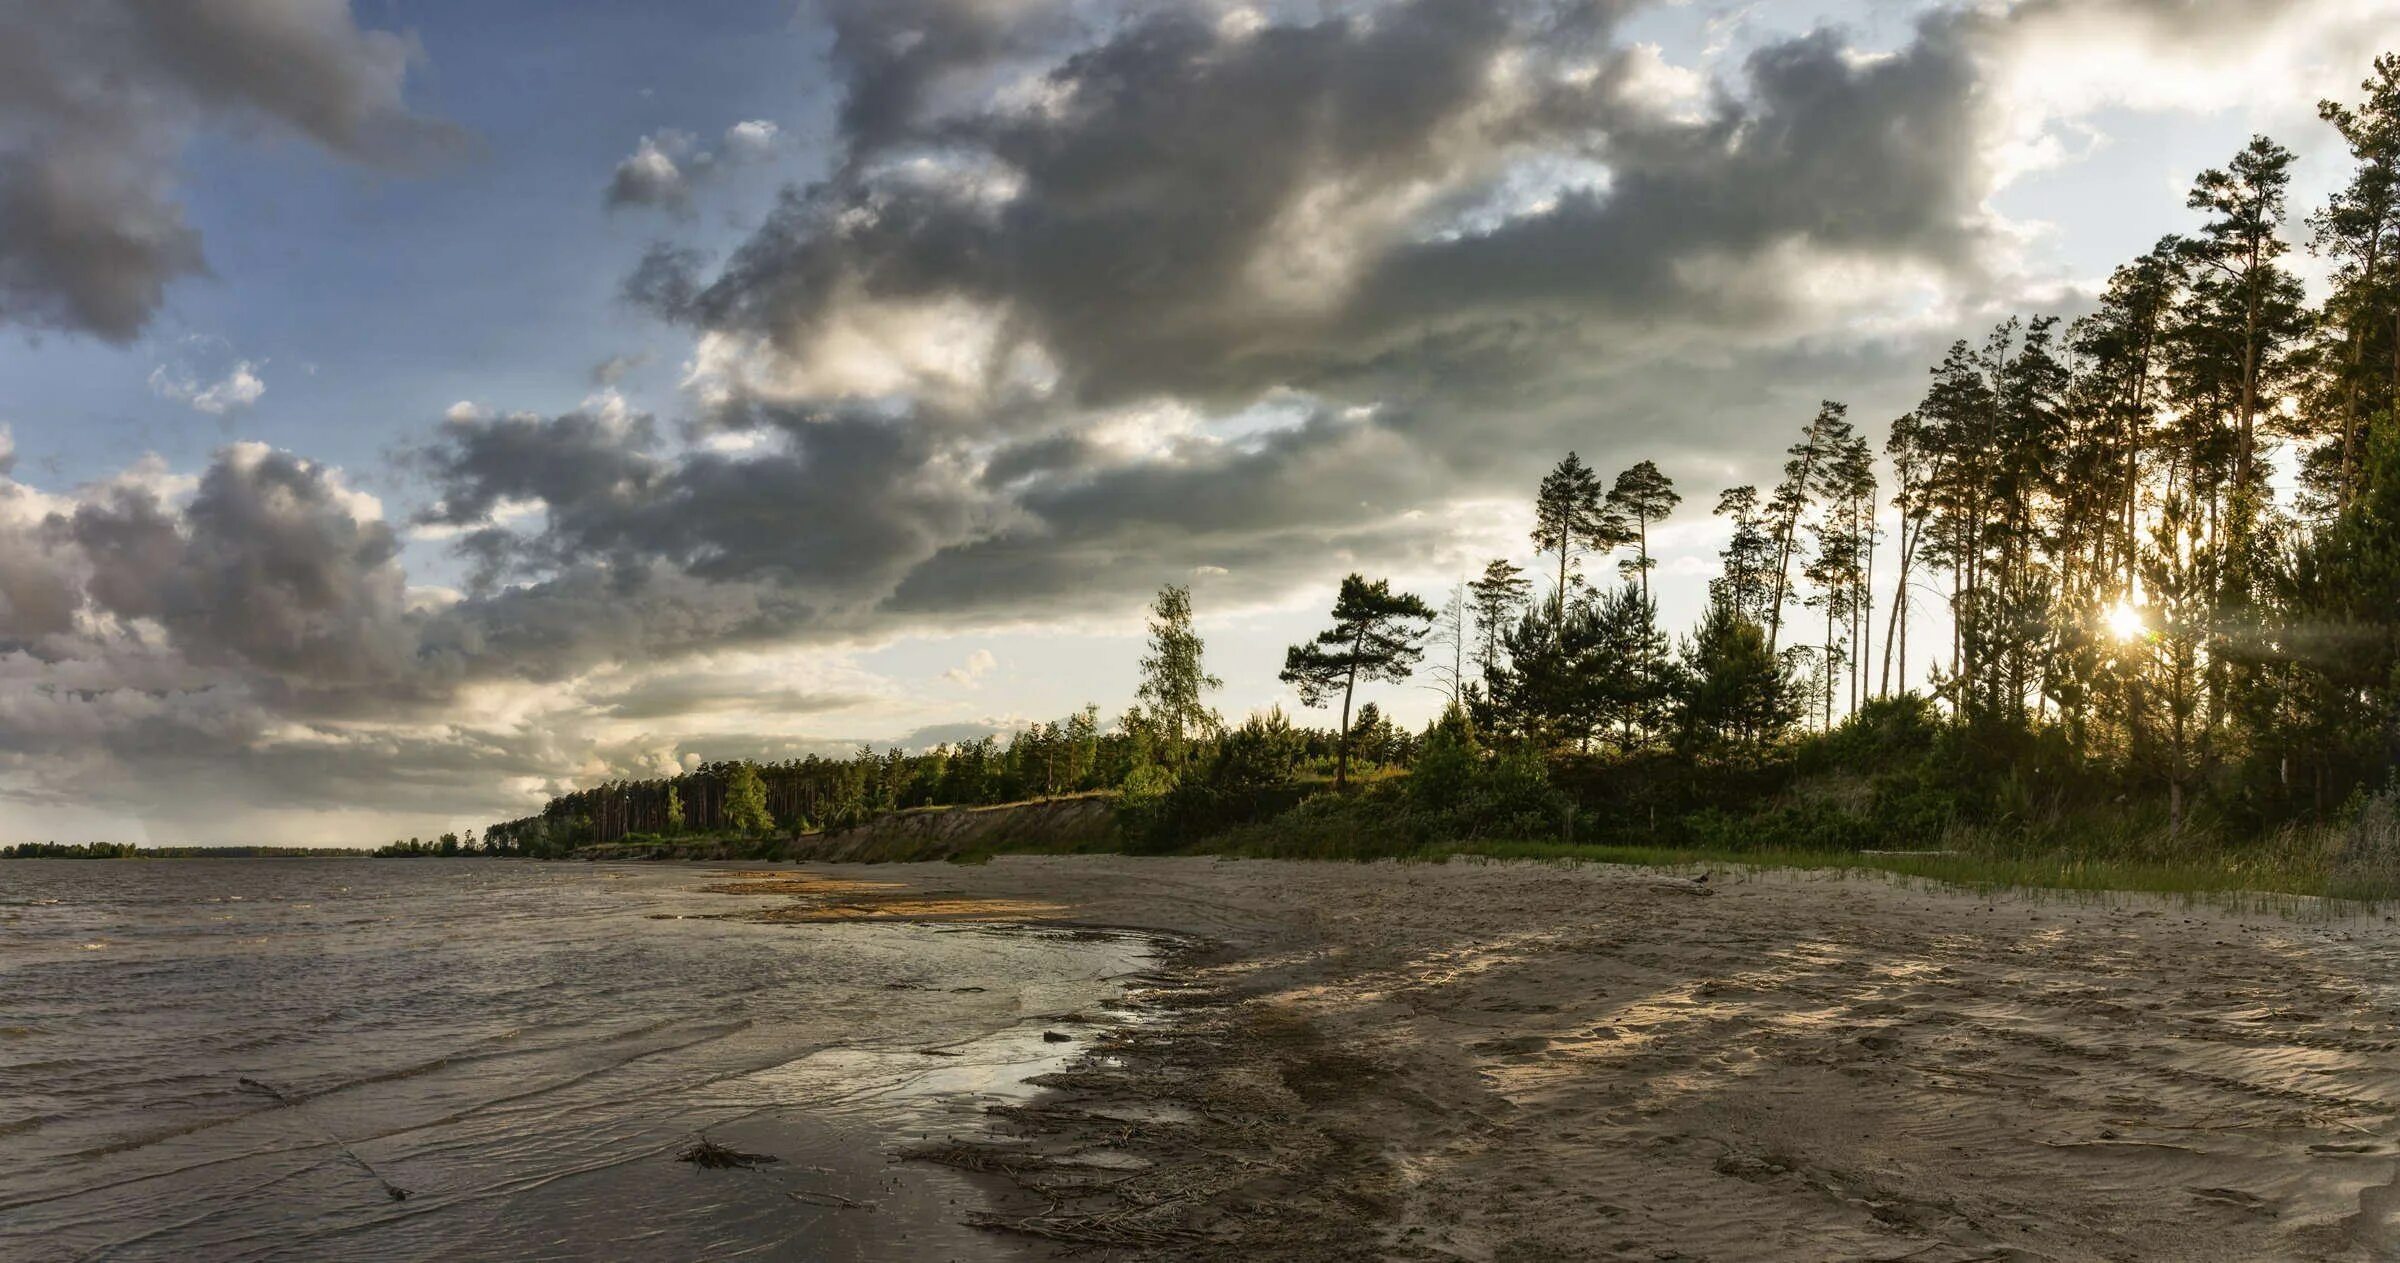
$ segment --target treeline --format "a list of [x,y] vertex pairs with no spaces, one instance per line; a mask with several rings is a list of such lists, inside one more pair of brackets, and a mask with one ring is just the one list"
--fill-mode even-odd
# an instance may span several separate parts
[[[393,842],[375,853],[386,856],[494,855],[555,856],[588,844],[668,839],[696,835],[790,835],[858,824],[885,813],[926,807],[973,806],[1120,788],[1143,770],[1210,761],[1227,734],[1166,730],[1138,707],[1107,725],[1094,705],[1062,721],[1035,724],[1004,739],[991,736],[916,752],[863,749],[849,758],[813,756],[773,763],[717,761],[671,777],[613,781],[552,798],[539,814],[492,824],[482,832]],[[1356,750],[1377,767],[1406,766],[1416,739],[1377,714],[1361,713]],[[1330,732],[1298,731],[1283,723],[1276,756],[1295,774],[1333,764],[1339,744]]]
[[[901,809],[1116,788],[1136,845],[1177,846],[1214,832],[1272,827],[1336,853],[1437,836],[1591,837],[1723,845],[1916,846],[1963,827],[2054,840],[2078,828],[2185,850],[2358,815],[2400,759],[2400,58],[2382,56],[2358,103],[2321,106],[2352,160],[2338,193],[2303,217],[2287,203],[2293,153],[2263,136],[2195,180],[2185,201],[2202,222],[2118,268],[2089,315],[2012,317],[1934,364],[1922,400],[1873,441],[1838,401],[1800,417],[1773,484],[1720,488],[1712,508],[1728,531],[1703,617],[1678,638],[1658,625],[1650,537],[1683,501],[1671,477],[1646,459],[1607,479],[1571,452],[1538,485],[1529,557],[1495,560],[1438,606],[1361,575],[1343,581],[1324,631],[1288,652],[1282,680],[1337,719],[1328,731],[1293,726],[1279,711],[1227,728],[1213,711],[1187,589],[1160,592],[1136,704],[1105,728],[1096,709],[998,741],[775,764],[717,763],[671,778],[597,786],[485,831],[484,848],[533,855],[634,835],[817,829]],[[1361,684],[1428,683],[1446,695],[1445,716],[1421,734],[1401,734],[1357,700]],[[1290,808],[1325,771],[1343,789],[1361,763],[1412,774]],[[2330,289],[2313,305],[2290,265],[2301,246],[2330,263]]]
[[141,846],[136,844],[96,842],[68,844],[44,842],[0,845],[0,859],[122,859],[255,858],[358,858],[361,852],[354,848],[327,848],[242,845],[238,846]]

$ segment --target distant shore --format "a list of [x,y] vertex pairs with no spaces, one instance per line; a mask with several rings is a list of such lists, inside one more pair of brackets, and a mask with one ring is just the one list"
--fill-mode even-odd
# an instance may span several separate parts
[[2384,984],[2400,933],[2379,917],[2251,914],[2149,897],[1989,896],[1874,875],[1683,873],[1541,863],[1327,864],[1189,859],[1005,857],[987,865],[809,865],[795,916],[1037,920],[1171,932],[1187,947],[1132,999],[1139,1013],[1029,1106],[1008,1112],[1004,1140],[918,1156],[1009,1178],[1022,1193],[985,1225],[1025,1239],[1159,1257],[1394,1258],[2373,1258],[2400,1248],[2400,1221],[2388,1195],[2400,1142],[2400,1017]]
[[0,846],[0,860],[23,859],[179,859],[368,858],[371,852],[358,848],[233,845],[224,846],[190,845],[153,846],[125,843],[25,843]]

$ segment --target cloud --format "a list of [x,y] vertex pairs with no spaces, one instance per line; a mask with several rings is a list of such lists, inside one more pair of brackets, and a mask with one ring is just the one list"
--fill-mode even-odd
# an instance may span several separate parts
[[187,374],[180,374],[163,365],[155,368],[148,379],[151,389],[162,398],[187,405],[196,411],[213,416],[224,416],[255,404],[266,393],[266,384],[257,372],[259,366],[250,361],[238,361],[220,379],[204,386]]
[[175,199],[177,157],[198,126],[218,121],[289,133],[343,159],[384,170],[415,170],[461,147],[461,132],[411,112],[403,97],[404,80],[419,51],[403,36],[357,27],[345,0],[203,0],[169,5],[133,0],[89,0],[71,5],[17,4],[0,7],[0,97],[9,125],[0,132],[0,322],[129,342],[149,323],[173,281],[209,272],[200,238]]
[[652,206],[678,210],[689,209],[690,189],[676,155],[688,150],[693,139],[684,133],[671,131],[641,137],[634,152],[617,164],[605,194],[606,203],[612,207]]
[[414,657],[396,538],[373,499],[350,490],[334,472],[256,443],[227,448],[200,481],[191,501],[177,512],[149,488],[122,484],[82,503],[62,525],[91,569],[84,585],[95,611],[125,623],[145,620],[164,629],[184,656],[200,666],[236,666],[301,693],[399,682],[409,673]]
[[766,159],[777,152],[781,139],[779,126],[771,120],[750,120],[737,123],[728,128],[723,141],[723,150],[728,157],[737,161],[758,161]]
[[996,658],[987,650],[977,648],[960,666],[944,671],[943,678],[957,684],[973,687],[986,675],[992,672],[997,666]]
[[2367,62],[2400,20],[2400,0],[2022,0],[1983,28],[1989,95],[2005,140],[1996,149],[2006,178],[2062,164],[2095,151],[2105,137],[2088,118],[2102,109],[2212,113],[2242,109],[2256,127],[2276,131],[2314,127],[2316,100],[2347,95],[2367,72]]
[[783,718],[816,715],[850,709],[879,700],[870,693],[822,693],[793,687],[760,687],[755,678],[696,677],[688,673],[670,673],[644,678],[625,688],[594,699],[602,714],[611,719],[667,720],[734,712]]
[[592,384],[599,387],[614,387],[620,384],[626,376],[647,364],[650,358],[648,352],[632,352],[612,355],[595,364],[590,373]]
[[[1936,334],[1888,336],[1873,355],[1794,355],[1795,337],[1992,291],[2009,243],[1983,204],[1994,183],[1982,73],[1991,17],[1937,10],[1893,50],[1862,50],[1831,29],[1767,43],[1717,80],[1617,38],[1618,7],[1401,0],[1325,16],[1222,22],[1190,10],[1139,9],[1086,25],[1062,6],[834,5],[835,61],[847,87],[832,178],[788,194],[757,230],[718,263],[671,244],[651,252],[627,285],[637,302],[696,331],[687,376],[708,441],[697,455],[642,448],[643,509],[613,503],[606,530],[549,531],[520,545],[541,560],[636,555],[728,580],[807,590],[809,627],[870,631],[1115,607],[1168,574],[1223,569],[1227,600],[1269,599],[1337,564],[1404,564],[1460,546],[1444,505],[1519,492],[1560,449],[1671,428],[1685,449],[1717,455],[1777,419],[1759,383],[1794,366],[1855,369],[1864,361],[1910,387]],[[828,553],[800,506],[876,484],[914,502]],[[830,461],[849,462],[839,491],[805,481]],[[734,437],[770,444],[732,461],[709,449]],[[738,501],[750,532],[724,527]]]
[[[919,383],[955,399],[971,381],[998,388],[1012,359],[1036,355],[1076,403],[1100,405],[1166,392],[1234,407],[1276,387],[1374,397],[1413,348],[1437,341],[1485,361],[1451,367],[1519,375],[1523,358],[1575,357],[1611,327],[1787,330],[1829,306],[1806,282],[1819,270],[1873,260],[1889,270],[1972,277],[1988,250],[1971,21],[1936,14],[1897,53],[1868,59],[1826,31],[1761,48],[1699,113],[1641,88],[1661,75],[1656,52],[1611,46],[1609,5],[1576,11],[1453,0],[1402,0],[1362,14],[1238,30],[1183,10],[1147,11],[1015,78],[1028,86],[934,112],[935,86],[997,74],[1027,47],[941,5],[847,13],[837,45],[852,84],[838,177],[794,194],[712,274],[687,255],[654,255],[633,292],[714,338],[781,361],[787,396],[890,395]],[[862,373],[851,344],[905,348],[920,340],[951,357],[901,353]]]
[[893,744],[905,750],[920,751],[939,745],[956,746],[988,738],[1003,738],[1028,726],[1023,720],[985,719],[928,725],[912,731]]
[[664,451],[655,419],[643,414],[590,409],[550,418],[522,415],[449,424],[423,463],[443,495],[418,520],[457,527],[483,526],[504,501],[538,501],[548,508],[538,535],[508,534],[493,541],[516,572],[538,575],[593,565],[621,577],[661,569],[701,582],[768,584],[775,608],[831,626],[853,623],[891,593],[908,571],[945,545],[972,536],[993,503],[961,453],[922,427],[866,412],[818,413],[761,407],[717,418],[719,428],[759,434],[755,448],[731,452],[704,447],[673,456]]
[[780,148],[780,128],[770,120],[749,120],[728,127],[718,150],[703,149],[696,136],[669,128],[639,138],[634,151],[618,163],[605,190],[604,201],[609,208],[650,207],[681,215],[690,213],[694,191],[729,167],[762,162],[774,156]]

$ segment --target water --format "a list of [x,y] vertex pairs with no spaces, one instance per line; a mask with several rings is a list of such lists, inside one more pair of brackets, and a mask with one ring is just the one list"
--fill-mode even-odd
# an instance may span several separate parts
[[[891,1159],[907,1143],[976,1128],[983,1108],[1075,1047],[1043,1041],[1045,1029],[1089,1033],[1060,1016],[1095,1013],[1150,951],[1142,941],[1021,930],[888,924],[768,925],[725,916],[783,900],[703,892],[724,875],[704,869],[474,861],[197,860],[0,863],[0,1259],[988,1258],[1008,1241],[958,1225],[982,1193],[949,1169]],[[672,1160],[704,1128],[712,1140],[784,1159],[756,1170],[710,1171]]]

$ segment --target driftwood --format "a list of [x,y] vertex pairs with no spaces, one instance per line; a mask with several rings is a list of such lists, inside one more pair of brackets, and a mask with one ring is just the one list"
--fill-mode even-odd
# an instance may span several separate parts
[[791,1199],[811,1204],[872,1211],[877,1208],[874,1203],[857,1200],[823,1190],[791,1190],[787,1194]]
[[748,1169],[781,1161],[776,1156],[739,1151],[713,1142],[703,1135],[698,1141],[677,1155],[677,1160],[697,1165],[706,1169]]

